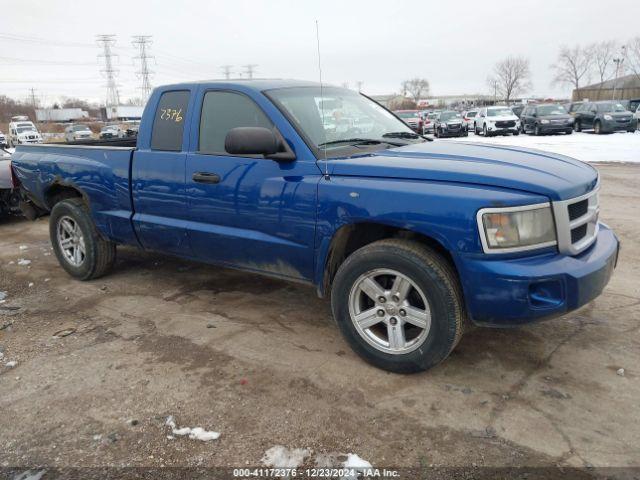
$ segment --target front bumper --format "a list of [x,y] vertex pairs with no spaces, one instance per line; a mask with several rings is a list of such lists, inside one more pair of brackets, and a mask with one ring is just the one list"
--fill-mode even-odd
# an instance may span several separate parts
[[606,132],[624,131],[635,130],[637,126],[634,118],[630,121],[626,122],[620,122],[613,120],[608,121],[603,119],[602,123],[602,130]]
[[487,131],[492,134],[508,133],[512,133],[519,132],[520,123],[516,123],[515,126],[511,127],[499,127],[495,125],[489,124],[487,124]]
[[562,255],[556,252],[538,255],[533,257],[498,260],[463,255],[458,264],[470,318],[475,324],[489,326],[517,326],[538,320],[556,317],[581,307],[598,296],[607,284],[617,263],[619,242],[612,230],[600,223],[599,233],[593,245],[577,256]]
[[559,124],[555,124],[551,123],[549,124],[540,124],[539,127],[541,132],[543,133],[564,132],[573,130],[574,123]]

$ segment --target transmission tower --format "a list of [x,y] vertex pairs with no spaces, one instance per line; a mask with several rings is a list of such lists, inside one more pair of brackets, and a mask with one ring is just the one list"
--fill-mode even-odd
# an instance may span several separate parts
[[97,35],[96,38],[98,45],[102,47],[102,53],[98,55],[98,58],[104,57],[104,68],[101,72],[106,76],[107,82],[107,90],[106,105],[107,107],[120,105],[119,95],[115,78],[116,78],[118,71],[114,69],[112,59],[115,55],[112,50],[112,48],[115,44],[115,35]]
[[33,109],[36,109],[38,105],[38,103],[34,88],[31,88],[30,91],[29,100],[31,105]]
[[153,73],[149,68],[149,64],[148,60],[154,58],[148,52],[150,46],[152,42],[151,39],[153,37],[146,35],[142,35],[138,36],[133,36],[133,46],[138,48],[139,54],[134,59],[140,61],[140,70],[136,72],[142,82],[140,89],[141,93],[142,104],[144,105],[148,99],[150,95],[152,87],[151,88],[150,78]]
[[246,64],[248,65],[244,65],[245,71],[248,78],[251,79],[253,78],[253,75],[255,71],[255,67],[259,66],[256,64]]
[[232,65],[223,65],[221,68],[223,72],[225,79],[230,79],[231,75],[231,68],[234,66]]

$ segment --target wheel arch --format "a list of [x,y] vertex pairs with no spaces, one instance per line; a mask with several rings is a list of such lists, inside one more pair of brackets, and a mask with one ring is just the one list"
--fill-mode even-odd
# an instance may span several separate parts
[[58,203],[63,200],[70,198],[81,198],[89,206],[88,196],[80,188],[73,184],[60,181],[54,181],[46,190],[44,194],[44,202],[47,209],[50,210]]
[[319,296],[323,297],[329,292],[334,278],[340,266],[350,254],[363,247],[376,241],[391,238],[397,238],[416,241],[432,249],[441,255],[451,266],[459,279],[459,274],[454,257],[450,250],[441,239],[434,235],[417,231],[394,225],[377,222],[356,222],[343,225],[334,232],[326,252],[318,263],[318,268],[321,272],[317,286]]

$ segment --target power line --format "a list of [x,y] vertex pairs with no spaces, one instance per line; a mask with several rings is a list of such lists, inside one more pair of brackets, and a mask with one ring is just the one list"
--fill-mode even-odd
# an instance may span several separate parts
[[231,68],[234,66],[232,65],[224,65],[220,67],[222,69],[225,79],[230,79],[231,75]]
[[150,78],[153,72],[149,69],[148,60],[154,57],[148,54],[148,49],[152,43],[151,36],[139,35],[141,36],[133,36],[133,45],[138,48],[139,54],[133,59],[138,59],[140,62],[140,70],[136,72],[136,73],[142,81],[141,88],[140,86],[143,105],[148,100],[152,87],[151,88]]
[[107,90],[106,105],[107,107],[120,105],[119,95],[115,79],[118,72],[114,69],[112,61],[113,54],[112,49],[115,44],[115,35],[97,35],[96,38],[99,46],[103,47],[103,53],[97,56],[99,57],[97,58],[104,57],[105,67],[102,71],[105,75],[107,79]]
[[246,74],[249,79],[252,79],[255,71],[255,67],[259,66],[256,64],[246,64],[248,65],[244,65],[245,71]]

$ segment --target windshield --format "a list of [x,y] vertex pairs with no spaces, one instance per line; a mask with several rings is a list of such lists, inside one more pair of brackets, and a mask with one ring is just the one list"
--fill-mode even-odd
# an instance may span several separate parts
[[456,119],[461,119],[462,117],[459,113],[455,112],[443,112],[440,116],[441,121],[446,121]]
[[487,116],[491,117],[494,116],[512,116],[514,115],[512,110],[508,108],[504,107],[506,108],[491,109],[487,109]]
[[604,104],[598,104],[598,108],[597,106],[598,111],[603,112],[622,112],[626,111],[626,110],[622,104],[618,103],[606,103]]
[[77,125],[79,126],[74,126],[72,127],[73,131],[85,131],[90,129],[86,126],[82,125]]
[[102,128],[102,131],[113,131],[117,130],[117,127],[113,126],[106,126]]
[[35,132],[36,130],[34,126],[26,126],[22,127],[18,126],[16,129],[18,133],[30,132],[31,131]]
[[466,113],[466,116],[467,118],[474,117],[477,115],[477,111],[470,111]]
[[538,115],[542,116],[559,115],[564,115],[568,113],[563,106],[559,105],[542,105],[537,107],[537,111]]
[[[354,91],[333,87],[323,88],[321,97],[320,87],[296,87],[271,90],[267,92],[268,96],[287,113],[314,147],[338,148],[368,140],[378,142],[393,143],[404,144],[423,140],[410,129],[407,125],[377,103]],[[410,117],[416,116],[412,111]],[[402,139],[396,143],[396,139]]]

